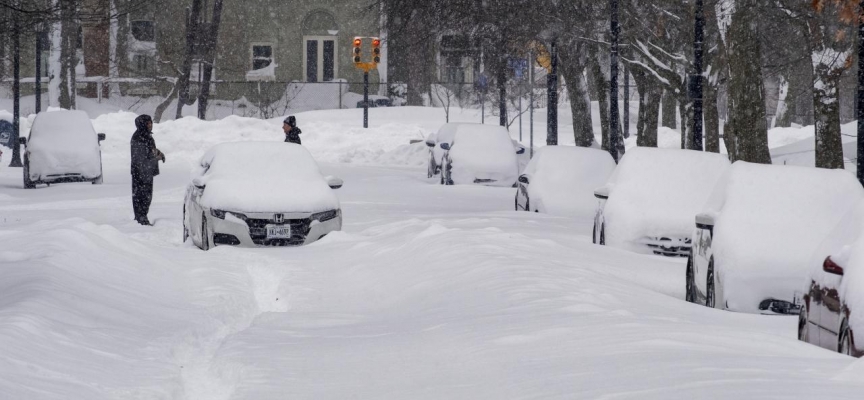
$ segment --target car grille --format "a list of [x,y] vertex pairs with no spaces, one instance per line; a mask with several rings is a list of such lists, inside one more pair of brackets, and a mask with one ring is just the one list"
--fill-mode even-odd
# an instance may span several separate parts
[[692,238],[679,238],[657,237],[646,237],[641,241],[652,250],[654,254],[672,257],[688,257],[692,246]]
[[267,246],[283,246],[302,245],[305,241],[310,229],[311,220],[307,218],[305,219],[294,219],[286,220],[281,224],[291,224],[291,239],[279,239],[267,240],[266,235],[266,225],[271,224],[276,224],[275,220],[267,219],[259,219],[247,218],[245,221],[249,228],[249,233],[252,240],[256,245]]

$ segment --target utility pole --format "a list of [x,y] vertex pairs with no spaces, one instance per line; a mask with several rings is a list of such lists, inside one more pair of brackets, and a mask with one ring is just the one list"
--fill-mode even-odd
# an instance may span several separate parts
[[864,22],[861,21],[864,16],[864,0],[860,0],[858,12],[858,77],[857,100],[857,159],[857,178],[864,186]]
[[547,77],[547,92],[548,96],[547,117],[547,145],[558,145],[557,106],[558,102],[557,89],[557,64],[558,60],[557,53],[557,38],[552,40],[550,48],[551,64],[551,70]]
[[618,0],[610,0],[610,11],[611,15],[610,24],[611,35],[610,56],[610,74],[609,129],[609,151],[616,163],[619,161],[623,149],[619,149],[619,138],[618,125],[619,121],[618,98],[618,47],[619,37],[618,14]]
[[[13,132],[10,140],[13,151],[12,158],[9,167],[22,167],[20,155],[20,146],[19,142],[20,134],[20,36],[19,10],[12,10],[13,16],[13,99]],[[14,4],[19,7],[21,3],[17,1]]]
[[694,55],[694,61],[693,70],[689,83],[693,114],[693,132],[692,149],[702,151],[703,147],[703,87],[702,83],[704,27],[705,23],[703,0],[695,0],[694,19],[694,41],[693,45]]

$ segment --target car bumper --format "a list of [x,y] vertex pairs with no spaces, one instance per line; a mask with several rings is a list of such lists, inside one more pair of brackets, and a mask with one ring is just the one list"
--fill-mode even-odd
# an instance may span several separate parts
[[274,224],[266,218],[255,218],[251,216],[244,220],[227,213],[225,219],[208,218],[208,223],[211,227],[214,245],[229,245],[241,247],[301,246],[313,243],[331,232],[341,230],[342,224],[341,214],[335,218],[321,222],[307,218],[291,218],[286,214],[286,225],[291,225],[291,237],[287,239],[266,239],[266,225]]

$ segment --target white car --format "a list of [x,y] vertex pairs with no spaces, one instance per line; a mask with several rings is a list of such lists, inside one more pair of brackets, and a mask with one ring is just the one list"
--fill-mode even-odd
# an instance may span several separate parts
[[796,314],[800,311],[795,303],[795,292],[800,291],[811,267],[811,257],[821,243],[841,220],[864,196],[864,191],[853,175],[845,171],[791,166],[767,165],[736,162],[731,168],[725,181],[720,183],[695,220],[692,254],[688,258],[685,280],[687,300],[710,307],[750,313],[779,314]]
[[614,246],[636,252],[679,257],[687,257],[690,252],[693,218],[702,208],[717,183],[727,170],[730,164],[726,156],[715,153],[687,150],[638,147],[627,151],[606,185],[596,190],[594,195],[599,200],[594,222],[593,241],[597,244]]
[[438,147],[444,150],[441,166],[441,184],[445,185],[462,184],[480,184],[492,186],[501,186],[514,187],[520,170],[517,155],[524,154],[525,149],[515,146],[506,128],[494,125],[474,124],[459,124],[455,128],[455,135],[448,143],[438,138]]
[[342,218],[340,203],[332,190],[342,187],[342,181],[334,177],[323,177],[310,153],[302,146],[290,143],[256,142],[238,142],[215,145],[202,156],[187,191],[183,210],[184,230],[183,241],[190,237],[195,245],[204,250],[220,245],[251,247],[258,246],[292,246],[308,244],[318,240],[331,232],[341,230]]
[[537,151],[535,155],[519,178],[515,202],[515,210],[539,212],[572,217],[590,215],[595,211],[597,202],[593,194],[594,189],[605,185],[616,167],[614,160],[608,152],[600,149],[569,146],[546,146]]
[[838,225],[819,247],[810,261],[810,271],[806,287],[802,287],[802,296],[796,304],[800,305],[798,332],[798,339],[829,350],[856,357],[864,357],[864,285],[864,225],[864,202],[859,202],[850,213],[844,216]]
[[24,188],[33,188],[38,184],[46,184],[66,182],[90,182],[101,185],[103,179],[100,142],[105,139],[105,135],[96,133],[88,115],[82,111],[59,110],[39,113],[35,118],[30,131],[29,138],[20,138],[20,143],[25,145],[23,173]]

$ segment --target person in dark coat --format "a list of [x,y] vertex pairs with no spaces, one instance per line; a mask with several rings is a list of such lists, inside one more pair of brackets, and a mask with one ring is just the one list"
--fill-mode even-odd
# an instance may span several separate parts
[[293,116],[288,116],[283,122],[283,130],[286,136],[285,142],[301,144],[300,134],[303,132],[296,126],[296,118]]
[[135,220],[142,225],[151,225],[147,216],[152,199],[154,177],[159,174],[158,160],[165,162],[165,155],[155,147],[155,141],[152,136],[152,118],[148,115],[142,115],[136,118],[135,123],[137,129],[130,140],[131,156],[132,195]]

